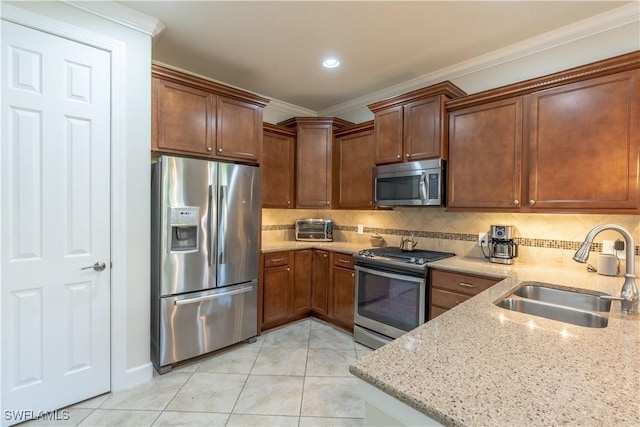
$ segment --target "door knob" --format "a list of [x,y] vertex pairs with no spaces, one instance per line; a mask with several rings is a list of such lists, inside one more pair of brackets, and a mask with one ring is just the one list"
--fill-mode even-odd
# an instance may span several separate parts
[[92,269],[95,271],[102,271],[106,268],[106,264],[103,262],[97,262],[91,266],[89,266],[81,268],[81,270],[85,270]]

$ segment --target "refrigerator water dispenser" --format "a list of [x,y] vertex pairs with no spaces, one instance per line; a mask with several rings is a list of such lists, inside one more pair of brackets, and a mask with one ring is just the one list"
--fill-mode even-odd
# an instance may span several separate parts
[[199,229],[198,225],[200,218],[200,207],[170,207],[169,211],[170,227],[171,231],[169,237],[169,251],[172,253],[192,253],[199,251]]

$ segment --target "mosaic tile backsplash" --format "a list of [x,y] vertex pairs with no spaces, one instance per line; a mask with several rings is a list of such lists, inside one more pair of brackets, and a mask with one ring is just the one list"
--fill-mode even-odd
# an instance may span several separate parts
[[[636,264],[640,255],[640,215],[555,214],[530,214],[445,212],[445,208],[396,208],[392,210],[368,211],[342,210],[262,209],[263,240],[292,240],[295,220],[301,218],[324,218],[333,219],[335,224],[334,240],[362,243],[364,248],[370,246],[369,239],[372,234],[381,234],[388,246],[399,245],[402,236],[415,235],[419,248],[454,252],[458,255],[481,258],[483,254],[477,242],[479,232],[487,232],[491,224],[512,225],[515,229],[516,243],[520,245],[518,261],[534,264],[549,264],[580,268],[585,266],[572,260],[573,255],[583,241],[588,231],[597,225],[609,223],[621,225],[629,231],[635,240]],[[597,236],[591,251],[602,251],[602,240],[624,240],[616,231],[604,231]],[[364,224],[364,234],[357,235],[357,224]],[[596,260],[593,256],[588,262],[595,264]]]

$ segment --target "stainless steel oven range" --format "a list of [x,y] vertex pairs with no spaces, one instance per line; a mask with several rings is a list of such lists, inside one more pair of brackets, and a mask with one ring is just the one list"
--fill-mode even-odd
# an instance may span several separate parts
[[420,250],[406,251],[393,247],[384,247],[364,250],[354,255],[356,278],[354,329],[354,341],[375,349],[413,329],[425,322],[429,295],[428,288],[429,270],[427,263],[456,255],[452,253]]

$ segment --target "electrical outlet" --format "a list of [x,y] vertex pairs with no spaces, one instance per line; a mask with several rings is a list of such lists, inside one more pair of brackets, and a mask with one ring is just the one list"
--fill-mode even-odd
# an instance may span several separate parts
[[357,234],[363,234],[364,230],[363,224],[358,224],[357,227]]
[[478,235],[478,245],[481,246],[488,246],[489,239],[488,237],[488,233],[486,232],[479,232]]
[[614,241],[612,240],[603,240],[602,243],[602,253],[605,254],[614,254]]

